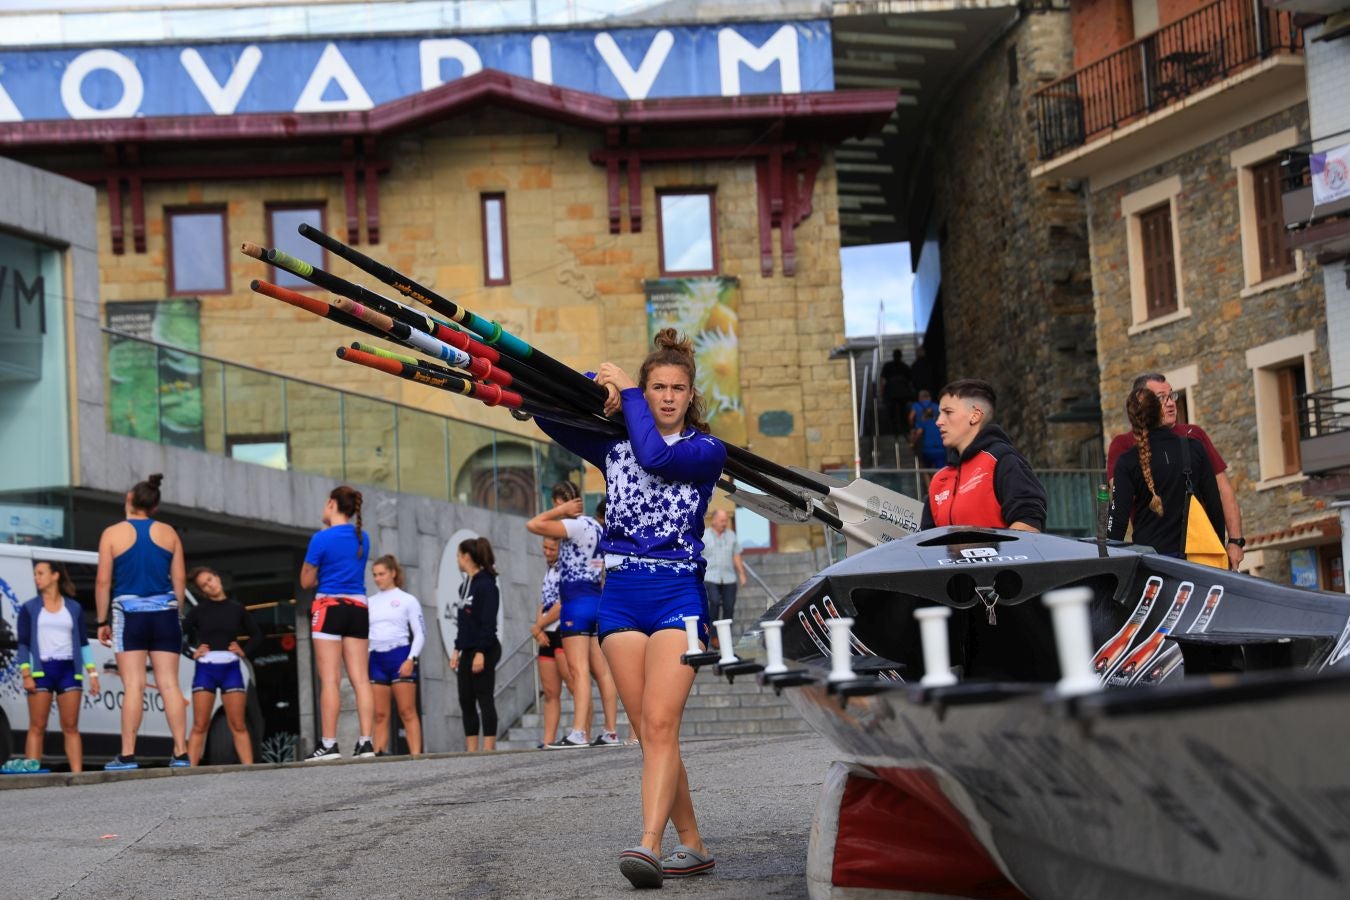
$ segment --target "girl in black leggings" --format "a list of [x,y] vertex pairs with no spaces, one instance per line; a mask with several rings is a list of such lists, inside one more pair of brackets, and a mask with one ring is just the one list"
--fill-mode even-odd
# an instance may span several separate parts
[[483,750],[491,751],[496,749],[497,716],[494,699],[495,669],[502,653],[497,634],[497,618],[500,605],[493,551],[488,540],[482,537],[463,541],[458,547],[458,565],[464,575],[457,607],[457,633],[449,667],[457,672],[459,698],[466,737],[466,748],[470,753],[479,750],[480,717]]

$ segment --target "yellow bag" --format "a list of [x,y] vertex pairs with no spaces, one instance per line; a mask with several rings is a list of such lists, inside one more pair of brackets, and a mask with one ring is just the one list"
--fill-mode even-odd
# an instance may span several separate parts
[[1226,549],[1214,529],[1204,509],[1194,494],[1187,493],[1188,509],[1184,551],[1187,560],[1222,569],[1229,569],[1229,559]]
[[1185,526],[1184,556],[1189,561],[1221,569],[1228,569],[1230,561],[1224,544],[1215,530],[1207,514],[1195,495],[1192,483],[1188,438],[1183,436],[1181,440],[1181,457],[1187,503]]

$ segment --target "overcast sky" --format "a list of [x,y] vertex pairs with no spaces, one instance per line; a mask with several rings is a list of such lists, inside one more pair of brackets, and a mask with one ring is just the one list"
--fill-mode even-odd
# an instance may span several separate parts
[[882,333],[907,333],[914,330],[911,291],[912,278],[908,245],[902,243],[845,248],[841,252],[846,336],[876,335],[877,331],[879,301],[884,304]]

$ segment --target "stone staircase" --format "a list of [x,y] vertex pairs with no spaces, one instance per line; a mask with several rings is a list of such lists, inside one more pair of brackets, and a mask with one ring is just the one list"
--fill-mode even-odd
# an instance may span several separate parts
[[[713,674],[711,668],[703,668],[697,675],[686,706],[681,731],[682,739],[729,736],[798,734],[810,732],[786,697],[777,696],[770,690],[760,688],[753,677],[742,677],[731,683]],[[746,561],[774,595],[773,603],[827,564],[823,551],[789,554],[755,554],[746,556]],[[737,641],[745,631],[753,629],[771,602],[767,593],[752,580],[738,592],[734,631]],[[498,741],[501,748],[528,748],[540,742],[541,716],[537,705],[528,710]],[[564,692],[561,728],[569,728],[573,709],[572,698]],[[595,722],[591,735],[597,734],[601,723],[598,691],[593,690]],[[621,705],[618,718],[620,738],[628,737],[628,721]]]

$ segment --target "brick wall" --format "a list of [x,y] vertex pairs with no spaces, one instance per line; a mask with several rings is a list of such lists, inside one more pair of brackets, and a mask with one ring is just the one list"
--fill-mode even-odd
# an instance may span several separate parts
[[1073,64],[1075,69],[1082,68],[1108,55],[1133,39],[1134,31],[1131,0],[1072,0],[1071,10],[1074,59]]
[[[660,277],[655,190],[672,185],[716,186],[721,273],[741,277],[741,371],[744,405],[753,449],[784,463],[820,468],[847,462],[852,453],[846,366],[827,360],[829,349],[843,341],[836,178],[828,155],[815,184],[813,212],[797,230],[798,275],[760,276],[755,175],[752,160],[682,165],[643,165],[643,232],[609,234],[605,172],[588,160],[602,137],[508,113],[482,112],[403,137],[380,151],[394,164],[380,182],[381,244],[360,248],[578,368],[592,368],[608,358],[634,372],[648,349],[643,279]],[[221,204],[228,208],[231,294],[201,298],[203,353],[535,437],[538,430],[476,403],[337,361],[332,351],[355,334],[248,291],[249,279],[270,277],[268,268],[234,251],[241,240],[266,241],[265,203],[316,200],[326,204],[328,231],[338,234],[346,210],[339,179],[293,178],[147,184],[148,251],[111,254],[105,193],[100,192],[99,237],[104,302],[167,297],[163,208],[188,204]],[[506,192],[511,285],[484,288],[478,195],[489,190]],[[793,415],[794,429],[785,437],[764,437],[757,429],[759,415],[782,410]],[[360,424],[362,442],[389,448],[392,425],[373,414]],[[290,403],[291,424],[332,416],[316,398],[312,410]],[[386,483],[388,462],[371,458],[367,478]],[[370,282],[338,259],[326,266],[339,276]],[[296,447],[294,453],[319,458],[324,449]],[[261,421],[240,426],[273,430]]]
[[[1312,329],[1316,335],[1311,391],[1329,385],[1330,373],[1321,271],[1312,260],[1306,261],[1302,279],[1267,290],[1244,289],[1237,173],[1230,161],[1232,151],[1293,126],[1306,135],[1308,110],[1303,104],[1234,132],[1093,194],[1090,199],[1094,280],[1105,433],[1109,437],[1127,429],[1123,408],[1130,383],[1139,372],[1171,370],[1195,364],[1199,381],[1190,399],[1190,418],[1205,427],[1229,465],[1228,474],[1238,495],[1247,536],[1274,531],[1304,519],[1324,515],[1321,501],[1303,499],[1300,483],[1263,484],[1260,477],[1253,373],[1246,365],[1246,350]],[[1121,215],[1121,197],[1176,175],[1182,186],[1175,205],[1182,292],[1190,317],[1131,335],[1132,320],[1126,220]],[[1285,555],[1268,553],[1262,574],[1276,580],[1288,580]]]
[[[1035,159],[1033,91],[1071,70],[1073,50],[1068,12],[1029,13],[976,67],[947,105],[952,112],[936,127],[933,144],[944,149],[934,160],[935,216],[946,238],[941,250],[948,378],[975,377],[993,382],[999,394],[997,418],[1033,465],[1044,468],[1081,466],[1087,449],[1095,452],[1096,423],[1050,423],[1047,418],[1092,395],[1097,377],[1084,201],[1077,181],[1028,178]],[[1018,83],[1010,83],[1008,52],[1016,55]]]

